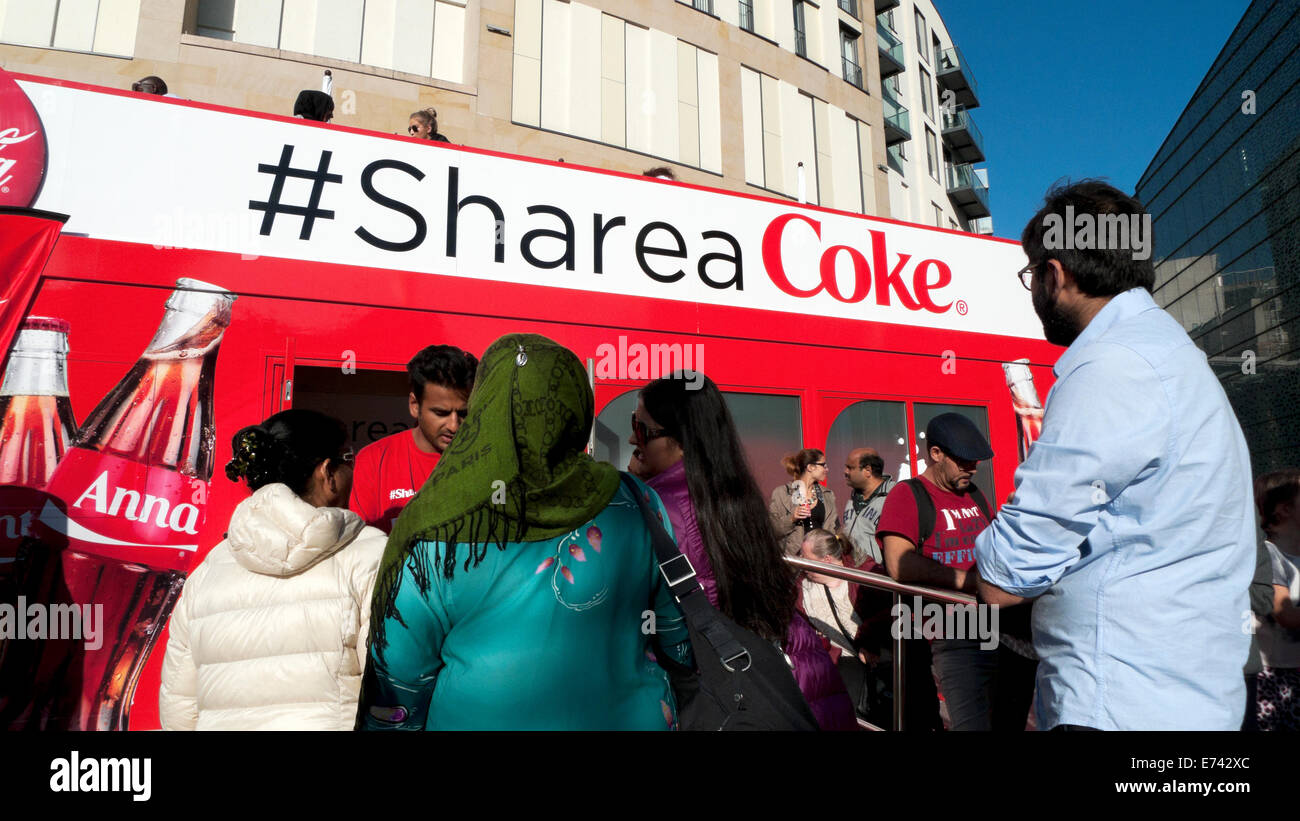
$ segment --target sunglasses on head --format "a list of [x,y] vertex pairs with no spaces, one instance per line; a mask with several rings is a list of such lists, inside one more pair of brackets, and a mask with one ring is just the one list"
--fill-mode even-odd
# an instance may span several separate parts
[[632,428],[635,440],[640,447],[644,447],[651,441],[660,438],[668,436],[667,431],[661,428],[652,431],[647,424],[638,418],[634,413],[632,416]]

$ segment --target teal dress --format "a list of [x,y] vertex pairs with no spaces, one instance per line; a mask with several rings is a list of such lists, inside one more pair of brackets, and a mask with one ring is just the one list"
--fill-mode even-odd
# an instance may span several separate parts
[[[537,542],[509,542],[503,551],[491,545],[481,563],[466,570],[460,560],[450,581],[435,569],[427,597],[419,592],[409,561],[403,569],[396,607],[402,619],[390,618],[385,625],[388,646],[380,656],[373,646],[362,724],[365,729],[490,730],[664,730],[676,727],[675,703],[666,673],[653,658],[656,631],[662,648],[680,662],[690,663],[689,638],[684,620],[659,572],[647,529],[634,499],[621,484],[608,506],[592,520],[559,537]],[[668,530],[672,529],[658,495],[639,483]],[[419,542],[415,551],[436,551],[441,543]]]

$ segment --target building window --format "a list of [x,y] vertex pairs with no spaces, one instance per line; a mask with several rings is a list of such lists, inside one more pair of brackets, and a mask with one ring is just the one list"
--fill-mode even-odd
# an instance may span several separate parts
[[920,68],[920,89],[923,113],[932,120],[934,119],[933,104],[931,90],[932,86],[931,75],[925,68]]
[[839,8],[855,18],[859,17],[857,6],[857,0],[838,0]]
[[932,203],[934,219],[934,225],[937,227],[943,227],[944,217],[942,207],[936,203]]
[[369,3],[354,2],[310,3],[273,3],[248,0],[197,0],[193,34],[340,60],[459,83],[464,81],[467,17],[466,0],[440,0],[418,3]]
[[754,15],[753,0],[739,0],[739,25],[742,29],[753,33],[755,29],[754,22]]
[[858,47],[859,35],[841,27],[841,46],[843,75],[845,80],[859,88],[863,88],[863,80],[861,67],[858,63]]
[[140,0],[66,0],[62,4],[49,0],[18,2],[0,4],[0,42],[17,45],[70,50],[129,57],[134,55],[136,31],[140,16]]
[[941,44],[937,35],[932,30],[931,35],[931,39],[934,57],[936,61],[938,61],[942,52]]
[[793,7],[794,22],[795,52],[800,56],[807,57],[805,11],[804,2],[801,0],[794,0]]
[[692,5],[696,9],[709,14],[713,14],[713,9],[712,0],[693,0]]
[[893,8],[891,8],[879,15],[877,19],[879,23],[883,22],[888,29],[895,34],[897,34],[897,27]]
[[927,162],[928,170],[931,176],[938,182],[939,176],[939,166],[936,137],[934,131],[927,126],[926,129],[926,140]]
[[915,13],[916,36],[917,48],[921,58],[929,62],[927,31],[925,19],[920,10],[916,8]]
[[514,68],[512,79],[511,121],[642,153],[720,174],[722,170],[721,119],[718,56],[661,31],[636,26],[591,6],[555,0],[518,0],[513,34]]

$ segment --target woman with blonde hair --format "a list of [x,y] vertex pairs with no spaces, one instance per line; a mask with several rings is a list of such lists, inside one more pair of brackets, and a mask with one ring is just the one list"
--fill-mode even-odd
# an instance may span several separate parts
[[822,486],[828,474],[825,453],[817,448],[806,448],[783,458],[783,465],[791,478],[790,482],[773,490],[770,498],[769,516],[786,555],[799,555],[804,536],[811,530],[821,528],[833,531],[839,531],[838,509],[833,491]]
[[449,142],[447,138],[438,132],[437,123],[437,111],[433,108],[426,108],[412,113],[409,118],[408,127],[408,134],[418,138],[432,141]]

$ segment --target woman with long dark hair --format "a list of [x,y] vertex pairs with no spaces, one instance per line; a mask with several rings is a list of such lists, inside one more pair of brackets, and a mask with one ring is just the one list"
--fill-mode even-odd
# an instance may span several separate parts
[[705,375],[685,370],[652,382],[643,390],[633,420],[633,473],[645,476],[664,502],[681,550],[691,562],[710,601],[731,619],[761,636],[780,644],[793,664],[794,676],[822,729],[856,729],[853,705],[823,643],[805,619],[796,613],[797,579],[772,531],[762,496],[749,468],[730,412],[718,387]]
[[175,730],[349,730],[354,726],[369,626],[370,600],[386,536],[346,508],[352,478],[351,455],[343,422],[315,411],[292,408],[234,434],[227,478],[246,483],[252,494],[235,508],[226,536],[189,577],[171,620],[159,699],[162,727]]

